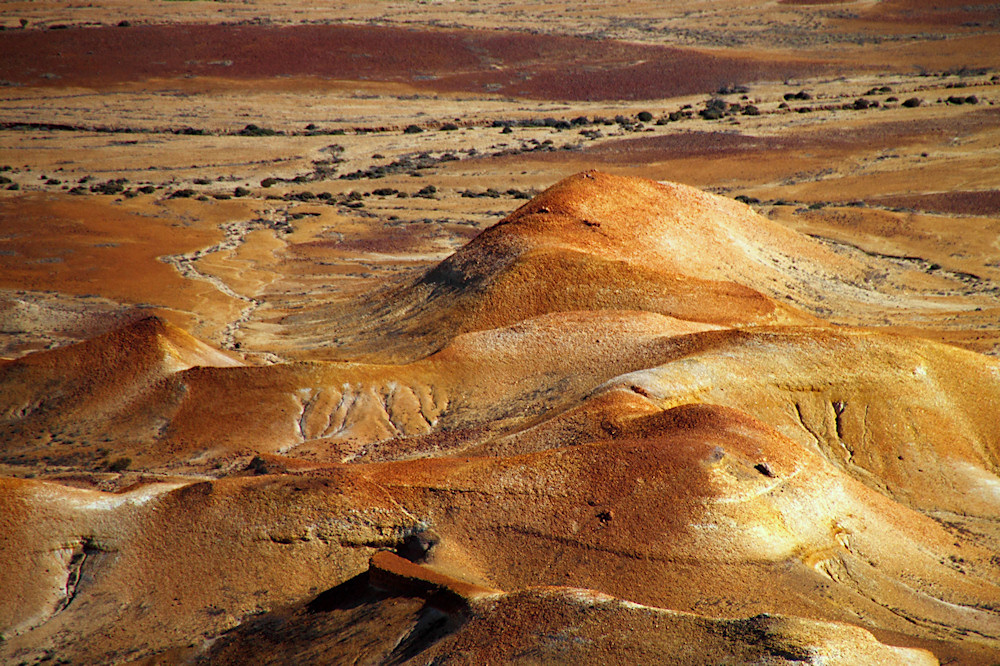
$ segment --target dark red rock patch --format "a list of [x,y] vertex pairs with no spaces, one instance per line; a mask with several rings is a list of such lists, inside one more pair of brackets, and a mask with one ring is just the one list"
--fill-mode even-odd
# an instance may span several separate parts
[[800,76],[822,70],[821,64],[804,60],[769,60],[706,53],[692,50],[570,37],[498,31],[450,30],[412,30],[377,26],[321,25],[270,26],[258,25],[150,25],[144,26],[12,31],[0,32],[0,79],[16,84],[102,87],[157,78],[214,77],[241,80],[286,77],[310,77],[397,82],[440,92],[485,92],[539,99],[593,100],[610,99],[652,99],[714,90],[723,85]]
[[[957,135],[971,134],[995,126],[1000,118],[1000,109],[990,108],[954,118],[886,122],[851,130],[822,128],[793,135],[749,135],[728,131],[702,130],[650,136],[639,136],[604,142],[584,149],[581,153],[590,164],[623,164],[648,163],[676,159],[701,158],[729,158],[750,159],[782,151],[793,151],[797,154],[826,155],[848,151],[887,148],[917,141],[939,140],[946,141]],[[565,158],[557,153],[535,153],[529,158],[541,161],[556,161]],[[518,155],[515,159],[524,160],[527,155]]]
[[908,195],[879,197],[871,201],[879,205],[903,208],[926,212],[961,215],[980,216],[995,216],[1000,217],[1000,190],[988,190],[986,191],[961,191]]

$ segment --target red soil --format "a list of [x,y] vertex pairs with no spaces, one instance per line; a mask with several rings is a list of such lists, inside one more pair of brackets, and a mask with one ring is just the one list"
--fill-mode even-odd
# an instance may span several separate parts
[[873,5],[859,12],[863,20],[911,25],[922,25],[933,26],[939,29],[944,26],[957,27],[980,28],[976,24],[989,25],[1000,19],[1000,5],[993,3],[970,3],[958,1],[922,0],[887,0]]
[[920,195],[877,197],[874,202],[886,206],[907,208],[927,212],[962,215],[983,216],[997,216],[1000,212],[1000,191],[994,190],[986,191],[965,191],[933,193]]
[[800,76],[820,70],[821,65],[803,60],[781,60],[715,55],[691,50],[571,37],[496,31],[450,30],[420,31],[385,27],[338,25],[263,26],[259,25],[151,25],[143,26],[14,31],[0,32],[0,78],[16,84],[100,87],[155,78],[218,77],[242,80],[282,77],[318,77],[327,79],[393,81],[442,92],[486,92],[552,100],[651,99],[713,90],[726,84]]
[[791,135],[775,136],[756,136],[714,131],[697,131],[647,137],[643,136],[604,143],[588,149],[587,153],[607,162],[643,160],[650,161],[695,157],[734,156],[746,157],[759,156],[776,151],[798,150],[812,153],[861,149],[868,150],[901,146],[909,141],[943,139],[996,126],[1000,110],[989,108],[957,118],[942,118],[874,123],[866,127],[825,129]]

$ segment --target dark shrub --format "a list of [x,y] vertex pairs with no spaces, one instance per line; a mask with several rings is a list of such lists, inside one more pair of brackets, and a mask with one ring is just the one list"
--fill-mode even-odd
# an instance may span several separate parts
[[261,187],[268,188],[272,186],[279,181],[275,178],[271,177],[267,177],[260,182]]
[[234,189],[233,196],[238,197],[242,197],[247,196],[251,194],[250,190],[242,186],[238,186]]
[[646,111],[641,112],[636,115],[638,119],[643,122],[649,122],[653,120],[653,116],[650,112]]
[[454,131],[459,129],[457,125],[453,123],[445,123],[440,127],[440,131]]
[[402,131],[406,134],[411,134],[422,133],[424,130],[420,127],[414,124],[410,124]]
[[241,136],[261,137],[268,136],[274,136],[278,134],[275,130],[267,128],[260,127],[254,124],[248,124],[237,133]]
[[923,102],[920,98],[914,97],[909,98],[902,103],[902,106],[908,108],[913,108],[921,106]]
[[125,189],[124,184],[129,181],[126,179],[122,178],[120,179],[111,180],[91,186],[90,192],[110,195],[120,194]]
[[131,459],[127,457],[122,457],[108,463],[107,470],[111,472],[121,472],[129,468],[132,463]]

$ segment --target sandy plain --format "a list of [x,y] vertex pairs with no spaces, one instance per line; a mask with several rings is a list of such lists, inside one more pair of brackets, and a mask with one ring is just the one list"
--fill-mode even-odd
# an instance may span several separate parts
[[994,6],[902,0],[889,2],[653,3],[208,3],[6,3],[0,14],[0,387],[2,391],[0,654],[11,663],[286,663],[552,662],[610,660],[686,663],[994,663],[1000,659],[997,409],[1000,405],[1000,14]]

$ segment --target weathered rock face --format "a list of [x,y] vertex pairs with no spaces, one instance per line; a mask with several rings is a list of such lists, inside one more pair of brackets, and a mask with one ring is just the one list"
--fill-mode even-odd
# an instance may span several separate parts
[[431,658],[437,663],[507,663],[521,661],[536,663],[576,663],[590,660],[677,664],[712,664],[724,655],[728,663],[790,663],[829,659],[859,663],[936,664],[936,660],[927,652],[878,644],[867,632],[849,626],[766,615],[740,620],[723,620],[638,605],[588,590],[563,587],[539,587],[507,593],[470,586],[384,552],[373,558],[368,571],[303,605],[253,620],[217,642],[203,659],[205,663],[241,663],[251,649],[265,659],[282,659],[305,663],[331,663],[348,655],[368,662],[421,663]]
[[987,664],[1000,648],[1000,529],[1000,438],[993,417],[1000,407],[1000,362],[971,352],[887,331],[827,325],[814,316],[810,294],[825,294],[826,305],[867,307],[893,296],[852,287],[853,266],[743,207],[687,188],[585,173],[557,184],[413,283],[387,294],[340,337],[357,360],[245,366],[158,319],[143,320],[78,345],[34,354],[0,365],[0,450],[6,462],[27,465],[58,460],[70,471],[40,479],[0,479],[0,656],[14,662],[55,654],[83,662],[171,661],[266,662],[586,661],[759,662],[933,663],[935,657]]

